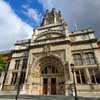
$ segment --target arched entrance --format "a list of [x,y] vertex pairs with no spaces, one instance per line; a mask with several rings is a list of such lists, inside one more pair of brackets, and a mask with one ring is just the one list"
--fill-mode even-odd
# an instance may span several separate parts
[[62,63],[61,60],[54,56],[47,56],[40,59],[40,69],[41,73],[42,87],[42,94],[45,95],[56,95],[60,94],[60,95],[64,93],[63,89],[61,89],[60,85],[61,87],[61,85],[64,81],[65,80],[64,75],[64,68]]

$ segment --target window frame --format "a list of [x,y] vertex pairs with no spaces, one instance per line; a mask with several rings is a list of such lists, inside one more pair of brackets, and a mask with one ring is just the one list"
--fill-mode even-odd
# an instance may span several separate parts
[[18,77],[18,72],[13,72],[12,75],[11,85],[16,85]]
[[[83,65],[83,61],[82,57],[80,53],[77,53],[73,54],[74,65],[75,64],[77,66],[82,66]],[[76,56],[76,57],[75,58],[75,56]]]
[[20,65],[20,59],[16,59],[15,62],[15,70],[18,70]]
[[[87,84],[87,83],[84,70],[82,69],[78,69],[75,71],[76,79],[77,84],[78,84],[82,85]],[[85,81],[84,82],[82,77],[84,76]],[[78,75],[77,73],[78,71]],[[79,83],[79,81],[80,81],[80,82]]]
[[85,54],[84,52],[85,58],[85,64],[88,65],[92,65],[96,64],[96,59],[93,52],[86,52]]

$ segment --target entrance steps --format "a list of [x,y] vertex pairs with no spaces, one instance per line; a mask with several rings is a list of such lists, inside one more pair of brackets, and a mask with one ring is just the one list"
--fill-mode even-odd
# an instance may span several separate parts
[[13,91],[0,91],[0,96],[7,95],[16,95],[16,91],[11,92]]
[[[40,96],[26,95],[20,95],[18,98],[18,100],[74,100],[76,99],[72,96]],[[16,95],[0,95],[0,100],[17,100],[15,99]],[[77,100],[100,100],[100,98],[88,98],[78,97],[79,99]]]

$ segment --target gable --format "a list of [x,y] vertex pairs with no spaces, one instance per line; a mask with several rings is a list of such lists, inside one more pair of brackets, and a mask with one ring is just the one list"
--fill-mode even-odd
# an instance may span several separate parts
[[62,33],[58,31],[47,31],[43,32],[36,37],[35,41],[46,40],[48,40],[51,39],[49,40],[57,38],[65,37],[65,34]]

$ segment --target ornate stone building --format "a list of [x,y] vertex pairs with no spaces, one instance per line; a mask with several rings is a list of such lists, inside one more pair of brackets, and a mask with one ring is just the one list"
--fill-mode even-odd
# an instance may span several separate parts
[[16,91],[19,81],[20,83],[20,94],[39,95],[70,95],[70,93],[74,93],[73,76],[71,64],[74,64],[75,72],[74,71],[75,80],[78,96],[100,96],[100,79],[99,75],[100,65],[100,50],[98,50],[97,39],[94,34],[94,31],[90,29],[83,30],[75,32],[69,32],[68,30],[68,26],[61,14],[61,12],[54,9],[50,11],[47,10],[43,18],[41,25],[35,29],[33,31],[32,39],[27,40],[17,41],[15,45],[15,49],[13,51],[12,58],[9,67],[4,85],[2,89],[2,91],[12,92]]
[[100,37],[97,42],[99,48],[100,50]]

